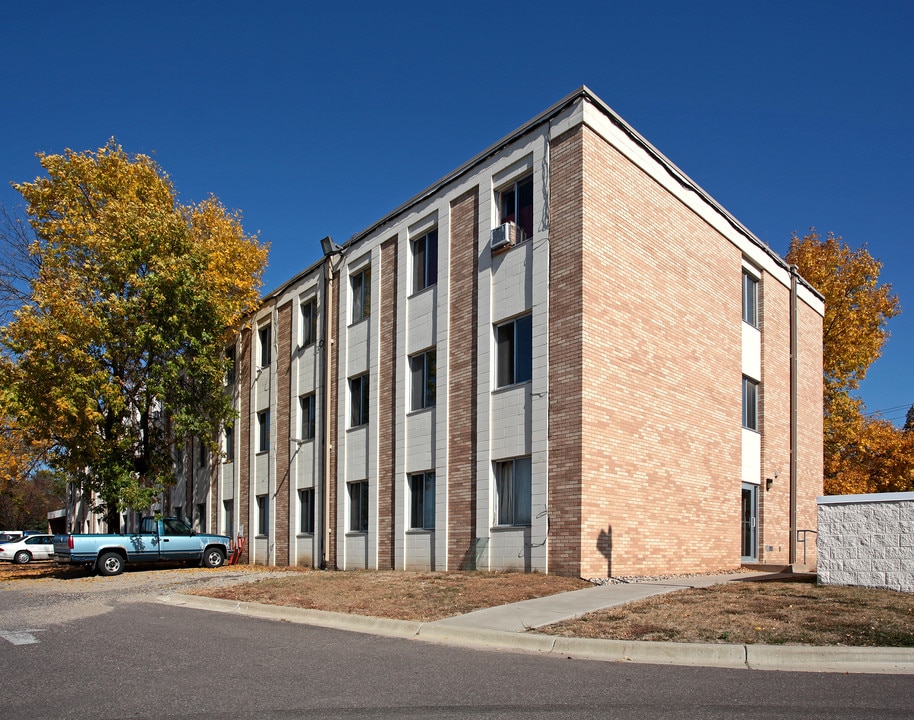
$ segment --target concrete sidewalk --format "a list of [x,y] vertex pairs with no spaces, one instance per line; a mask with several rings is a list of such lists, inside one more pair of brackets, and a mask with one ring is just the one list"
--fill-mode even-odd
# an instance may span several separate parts
[[578,617],[588,613],[639,600],[656,595],[683,589],[706,587],[735,580],[746,580],[767,575],[766,573],[740,573],[631,583],[608,584],[480,610],[431,623],[438,626],[495,630],[510,632],[524,632],[535,628]]
[[785,646],[624,641],[560,637],[529,632],[535,628],[648,597],[681,589],[710,586],[718,583],[786,577],[767,573],[741,573],[599,586],[481,610],[439,621],[422,623],[186,595],[159,596],[159,602],[179,606],[393,637],[490,650],[536,652],[577,659],[749,669],[831,672],[914,674],[914,648],[884,648]]

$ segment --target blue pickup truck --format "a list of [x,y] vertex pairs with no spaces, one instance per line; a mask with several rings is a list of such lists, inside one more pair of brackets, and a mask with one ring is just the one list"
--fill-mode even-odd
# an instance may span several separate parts
[[147,517],[141,520],[140,531],[129,534],[89,534],[55,535],[54,540],[54,558],[59,563],[81,564],[90,570],[97,570],[101,575],[111,576],[120,574],[127,563],[140,563],[178,561],[191,561],[210,568],[220,567],[231,554],[231,539],[226,536],[196,533],[185,521],[174,517],[157,518]]

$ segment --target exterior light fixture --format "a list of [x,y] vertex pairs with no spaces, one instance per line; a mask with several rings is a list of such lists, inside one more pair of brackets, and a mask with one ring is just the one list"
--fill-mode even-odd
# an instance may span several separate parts
[[334,242],[330,236],[325,236],[320,242],[323,253],[325,257],[335,254],[340,254],[343,250],[342,246]]

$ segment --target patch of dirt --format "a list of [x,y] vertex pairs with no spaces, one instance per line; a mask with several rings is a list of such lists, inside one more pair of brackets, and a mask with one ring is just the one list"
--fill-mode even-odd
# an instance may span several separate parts
[[264,579],[240,585],[215,589],[203,588],[194,590],[194,594],[227,599],[365,615],[395,619],[428,622],[467,613],[479,609],[590,587],[590,583],[581,579],[533,573],[485,572],[422,573],[387,571],[355,571],[347,572],[298,570],[283,577]]
[[914,594],[856,587],[820,586],[812,582],[770,582],[740,581],[706,588],[677,591],[602,611],[540,629],[543,633],[570,637],[712,643],[914,647]]

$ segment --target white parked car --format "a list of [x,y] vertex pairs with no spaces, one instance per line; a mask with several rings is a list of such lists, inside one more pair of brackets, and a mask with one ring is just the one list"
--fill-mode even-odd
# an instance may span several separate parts
[[33,560],[46,560],[54,558],[53,535],[29,535],[16,540],[0,544],[0,561],[7,561],[25,565]]

